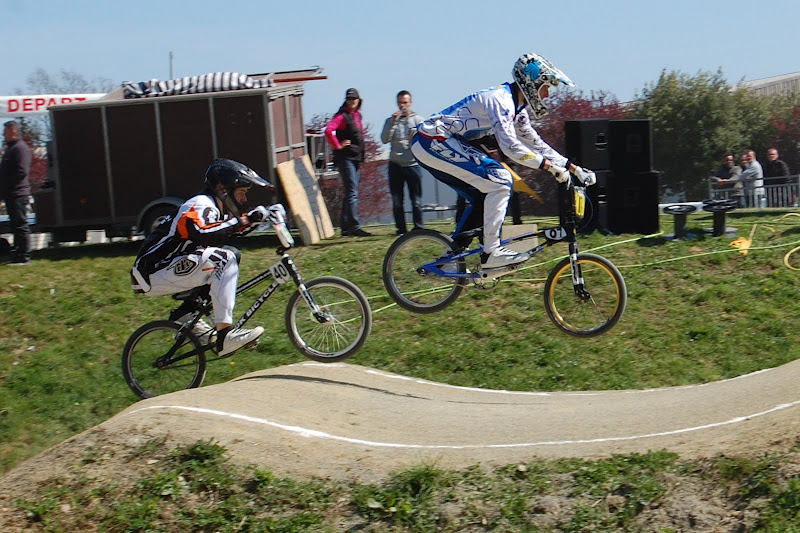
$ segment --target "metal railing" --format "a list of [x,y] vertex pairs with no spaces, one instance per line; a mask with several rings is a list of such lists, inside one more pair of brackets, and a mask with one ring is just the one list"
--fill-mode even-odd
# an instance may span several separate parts
[[764,187],[753,187],[751,182],[735,182],[743,185],[743,188],[736,188],[731,184],[718,184],[713,182],[709,182],[709,199],[734,199],[740,202],[740,207],[797,207],[800,202],[800,175],[793,175],[776,178],[764,178]]

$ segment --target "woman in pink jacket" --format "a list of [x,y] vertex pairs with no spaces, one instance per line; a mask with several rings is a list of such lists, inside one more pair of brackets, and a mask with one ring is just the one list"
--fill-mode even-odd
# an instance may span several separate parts
[[364,133],[362,119],[360,111],[362,101],[358,92],[354,87],[346,90],[345,101],[326,127],[325,134],[328,142],[334,150],[334,162],[340,174],[345,190],[342,208],[341,223],[342,236],[369,236],[372,235],[361,228],[358,219],[358,200],[359,166],[364,160]]

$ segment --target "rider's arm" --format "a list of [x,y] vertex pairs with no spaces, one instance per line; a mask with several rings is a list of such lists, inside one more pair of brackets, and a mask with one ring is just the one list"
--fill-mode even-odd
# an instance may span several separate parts
[[[529,149],[541,155],[551,163],[563,167],[567,167],[568,159],[562,155],[543,140],[536,130],[532,127],[527,109],[524,109],[516,116],[514,124],[517,135],[520,141]],[[574,171],[575,166],[570,163],[569,171]],[[550,164],[545,162],[545,170]]]
[[220,221],[220,212],[214,207],[195,204],[181,215],[177,227],[177,232],[185,239],[190,240],[203,246],[220,246],[247,225],[245,220],[234,216]]
[[[562,167],[567,163],[567,159],[560,155],[542,140],[530,125],[527,113],[524,109],[515,121],[513,109],[510,109],[508,103],[498,98],[490,98],[487,102],[487,112],[500,148],[507,157],[513,161],[531,168],[548,170],[552,163]],[[522,123],[518,125],[517,121],[522,118]]]

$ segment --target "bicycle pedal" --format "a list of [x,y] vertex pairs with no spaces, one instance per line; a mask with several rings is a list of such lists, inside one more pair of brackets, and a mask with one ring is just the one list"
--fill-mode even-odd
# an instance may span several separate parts
[[514,264],[505,266],[490,268],[484,268],[478,271],[478,273],[481,277],[486,278],[493,275],[498,275],[510,272],[518,269],[521,264]]
[[259,343],[260,342],[260,338],[256,338],[256,339],[245,345],[240,348],[241,349],[248,349],[256,347]]

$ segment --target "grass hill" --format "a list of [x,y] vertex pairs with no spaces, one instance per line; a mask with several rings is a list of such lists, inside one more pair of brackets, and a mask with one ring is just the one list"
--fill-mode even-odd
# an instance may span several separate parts
[[[555,246],[491,290],[471,289],[443,313],[417,316],[393,306],[380,282],[381,261],[393,238],[391,228],[375,228],[375,238],[335,239],[291,252],[305,279],[332,273],[352,280],[369,296],[375,316],[372,336],[351,362],[401,374],[462,386],[535,391],[650,388],[710,382],[773,367],[798,359],[798,271],[800,254],[786,254],[800,245],[799,212],[739,210],[728,214],[728,224],[753,241],[746,256],[730,244],[734,237],[712,237],[702,231],[712,226],[711,215],[691,215],[690,230],[701,238],[671,242],[658,237],[588,235],[581,239],[581,249],[607,256],[622,270],[629,290],[628,308],[620,323],[609,334],[587,340],[564,336],[548,321],[542,303],[542,286],[551,265],[567,251]],[[742,513],[732,522],[787,532],[800,511],[800,449],[766,450],[763,457],[723,458],[704,464],[685,462],[666,451],[599,461],[534,462],[495,472],[444,472],[431,467],[400,473],[382,486],[336,486],[275,478],[270,472],[242,472],[225,462],[225,452],[210,442],[172,451],[153,445],[134,452],[158,463],[130,488],[131,507],[90,523],[110,530],[181,529],[151,521],[139,527],[124,513],[156,521],[160,507],[197,525],[199,505],[183,507],[181,497],[208,498],[211,485],[228,487],[225,501],[275,510],[263,531],[340,530],[347,524],[371,523],[374,530],[534,530],[539,527],[651,530],[641,514],[679,496],[681,482],[709,495],[699,498],[725,513]],[[37,251],[29,268],[0,267],[0,472],[108,418],[136,401],[120,374],[120,351],[130,333],[144,322],[165,317],[174,306],[170,299],[133,296],[127,274],[138,244],[121,243]],[[260,347],[210,366],[205,384],[219,383],[254,370],[301,361],[283,330],[283,314],[290,291],[284,286],[252,320],[267,329]],[[100,490],[88,481],[86,495],[71,485],[66,493],[51,485],[0,514],[27,513],[31,525],[52,530],[74,530],[75,506]],[[249,237],[238,243],[243,251],[242,280],[276,261],[270,237]],[[235,530],[236,524],[219,516],[240,517],[240,509],[224,513],[211,499],[207,530]],[[530,521],[534,500],[555,523]],[[238,313],[255,297],[247,294],[239,298]],[[671,231],[671,218],[662,216],[662,228]],[[222,478],[195,484],[198,475]],[[447,231],[452,222],[431,226]]]

